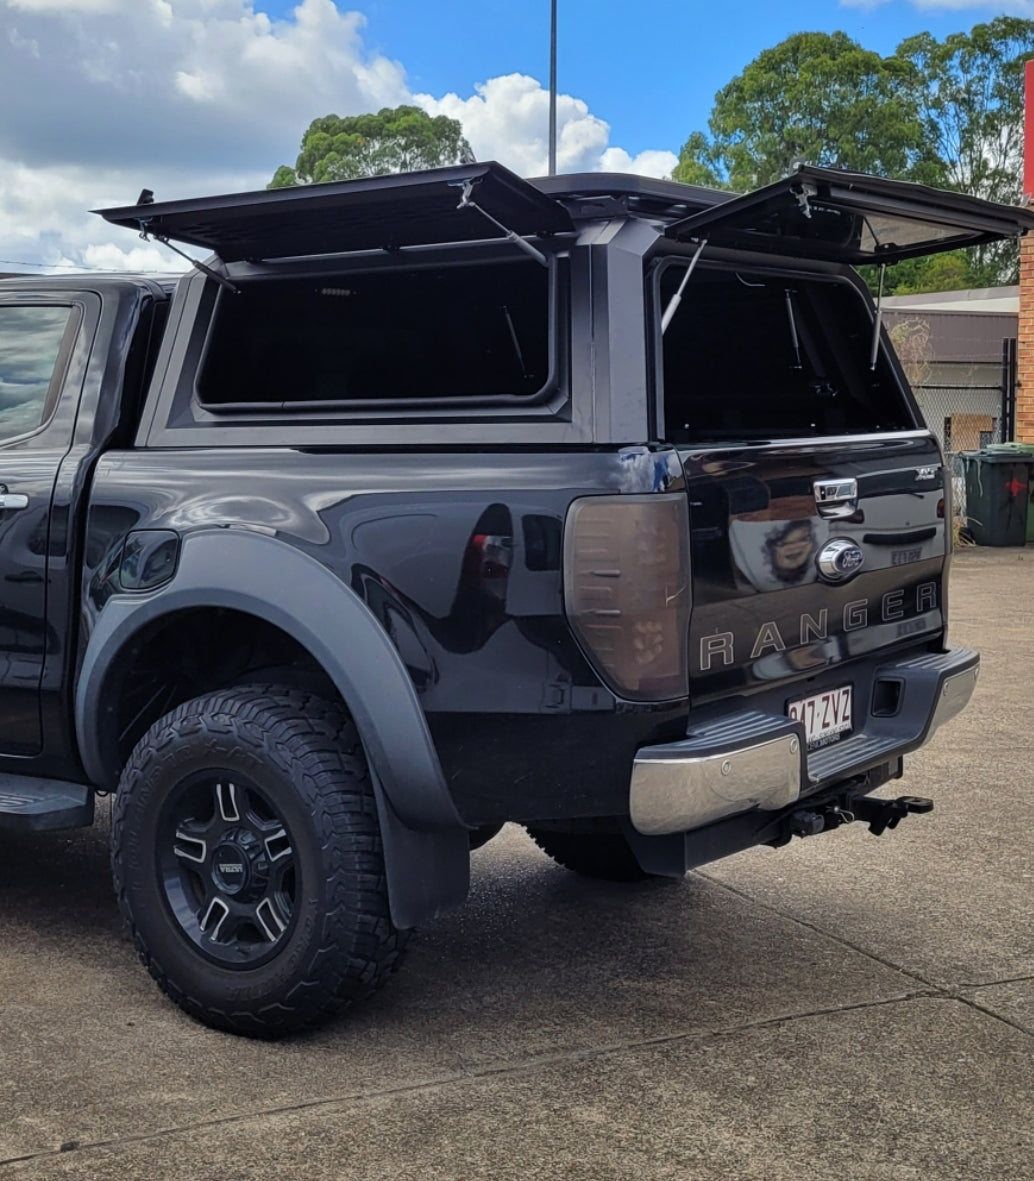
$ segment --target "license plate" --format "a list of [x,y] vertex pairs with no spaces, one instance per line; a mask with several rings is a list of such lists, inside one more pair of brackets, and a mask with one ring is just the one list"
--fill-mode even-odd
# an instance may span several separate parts
[[790,702],[787,707],[787,717],[804,724],[808,750],[821,748],[837,741],[852,729],[852,689],[850,685],[845,685]]

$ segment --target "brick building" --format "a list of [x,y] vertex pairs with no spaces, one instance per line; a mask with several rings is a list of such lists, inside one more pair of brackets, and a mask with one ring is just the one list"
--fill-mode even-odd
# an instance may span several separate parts
[[1020,260],[1019,313],[1017,335],[1017,373],[1015,438],[1019,441],[1034,443],[1034,232],[1021,239]]

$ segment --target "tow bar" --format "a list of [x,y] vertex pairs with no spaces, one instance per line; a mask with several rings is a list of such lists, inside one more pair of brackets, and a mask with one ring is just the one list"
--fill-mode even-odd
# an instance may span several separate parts
[[787,837],[815,835],[858,820],[869,824],[869,832],[877,836],[897,826],[904,817],[910,814],[924,814],[933,811],[933,801],[925,797],[902,796],[892,800],[873,798],[852,792],[837,800],[825,803],[812,809],[797,810],[786,819]]

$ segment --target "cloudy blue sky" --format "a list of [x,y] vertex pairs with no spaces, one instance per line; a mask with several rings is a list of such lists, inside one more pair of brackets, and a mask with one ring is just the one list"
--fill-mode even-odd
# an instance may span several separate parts
[[[279,163],[293,163],[301,133],[312,118],[331,112],[347,114],[410,101],[460,119],[479,159],[496,158],[526,176],[546,171],[549,0],[515,4],[512,0],[337,0],[0,0],[0,269],[170,267],[169,254],[85,214],[90,207],[129,203],[145,185],[162,199],[262,187]],[[941,37],[1006,11],[1034,18],[1034,0],[807,0],[781,4],[766,0],[686,0],[678,5],[655,0],[559,0],[560,170],[626,169],[665,176],[688,132],[705,126],[714,93],[761,51],[795,31],[842,29],[870,48],[888,54],[904,36],[926,29]]]

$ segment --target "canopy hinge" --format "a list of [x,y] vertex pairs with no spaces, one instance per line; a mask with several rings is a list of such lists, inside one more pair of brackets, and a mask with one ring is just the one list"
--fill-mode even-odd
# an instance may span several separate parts
[[548,268],[549,262],[545,254],[540,251],[515,232],[509,229],[472,199],[475,182],[468,180],[462,183],[461,197],[457,209],[469,208],[475,210],[502,232],[507,240],[534,259],[543,266]]
[[[196,269],[219,284],[233,294],[239,294],[239,288],[226,277],[207,265],[193,258],[171,243],[167,236],[150,229],[150,218],[138,218],[139,236],[144,241],[154,240],[162,244],[187,261]],[[154,204],[153,191],[143,188],[137,201],[138,205]]]
[[817,187],[809,182],[802,181],[790,190],[797,202],[802,215],[810,220],[812,214],[810,199],[818,195]]

